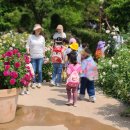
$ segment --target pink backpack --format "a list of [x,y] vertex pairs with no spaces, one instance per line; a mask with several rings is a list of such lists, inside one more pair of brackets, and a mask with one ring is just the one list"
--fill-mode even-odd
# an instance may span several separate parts
[[78,73],[76,69],[78,68],[74,69],[76,68],[71,67],[72,71],[72,72],[68,78],[66,83],[67,87],[77,87],[78,86],[80,82],[80,78]]

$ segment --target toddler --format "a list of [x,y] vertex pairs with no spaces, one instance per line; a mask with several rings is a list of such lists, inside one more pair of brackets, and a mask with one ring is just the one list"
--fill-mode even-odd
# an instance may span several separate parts
[[[28,73],[31,77],[32,79],[34,76],[34,72],[31,62],[30,64],[31,60],[30,56],[25,55],[24,59],[25,57],[25,61],[26,65],[25,66],[27,71],[27,75]],[[30,94],[29,89],[29,88],[31,85],[31,79],[30,82],[27,86],[22,88],[20,94],[22,95],[26,94],[29,95]]]
[[[77,55],[74,53],[72,53],[69,58],[69,62],[70,62],[67,68],[67,73],[68,79],[67,77],[66,87],[68,99],[68,103],[67,101],[66,105],[71,105],[71,104],[76,107],[77,98],[77,94],[78,88],[80,81],[79,73],[81,73],[81,65],[77,63]],[[71,97],[73,94],[73,103],[71,103]]]
[[89,96],[89,100],[90,102],[94,102],[96,101],[95,92],[94,84],[94,80],[97,80],[98,78],[98,74],[97,67],[95,62],[90,54],[90,52],[88,48],[85,48],[81,53],[82,63],[81,61],[82,70],[81,79],[80,94],[80,99],[82,100],[85,96],[85,90],[87,89],[88,94]]

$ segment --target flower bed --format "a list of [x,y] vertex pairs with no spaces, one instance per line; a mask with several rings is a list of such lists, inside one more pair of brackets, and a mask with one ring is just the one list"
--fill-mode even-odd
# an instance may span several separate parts
[[99,75],[98,86],[102,88],[105,93],[107,93],[107,94],[120,99],[123,101],[128,102],[130,101],[130,68],[130,57],[129,59],[130,49],[125,45],[119,49],[115,54],[114,56],[110,58],[100,59],[98,64],[99,70]]

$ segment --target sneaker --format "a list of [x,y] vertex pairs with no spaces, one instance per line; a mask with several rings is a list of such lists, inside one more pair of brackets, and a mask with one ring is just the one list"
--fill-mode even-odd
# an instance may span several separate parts
[[20,95],[24,95],[25,94],[24,90],[21,90]]
[[34,83],[32,85],[32,89],[35,89],[37,85],[38,84]]
[[67,105],[69,106],[73,104],[71,102],[67,102],[67,103],[64,104]]
[[58,83],[55,85],[58,87],[60,87],[60,84]]
[[51,85],[55,86],[55,83],[52,79],[51,81]]
[[77,107],[77,103],[74,103],[73,106],[76,107]]
[[84,100],[85,95],[81,94],[80,93],[79,98],[80,100]]
[[26,92],[25,90],[25,94],[30,95],[30,92],[27,90]]
[[94,96],[90,96],[89,99],[89,101],[95,103],[96,101],[96,97]]
[[41,88],[42,84],[40,83],[38,83],[37,87],[40,88]]

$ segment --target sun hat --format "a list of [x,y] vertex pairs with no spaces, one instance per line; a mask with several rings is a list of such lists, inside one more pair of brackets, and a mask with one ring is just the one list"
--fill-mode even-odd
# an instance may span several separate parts
[[105,41],[99,41],[97,47],[97,49],[100,49],[104,47],[105,45]]
[[76,43],[77,42],[75,38],[70,38],[69,43]]
[[63,26],[62,25],[58,25],[56,29],[57,30],[63,30]]
[[77,51],[79,47],[78,43],[75,42],[70,45],[69,46],[71,49]]
[[41,29],[42,31],[42,28],[40,24],[35,24],[33,30],[34,31],[38,29]]

